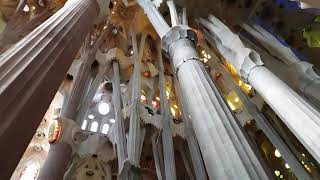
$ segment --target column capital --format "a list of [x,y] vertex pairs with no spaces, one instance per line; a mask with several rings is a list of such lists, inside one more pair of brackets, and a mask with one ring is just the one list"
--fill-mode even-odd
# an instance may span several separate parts
[[167,53],[169,53],[169,48],[172,43],[179,40],[180,39],[186,38],[189,39],[195,44],[197,43],[197,36],[196,34],[189,26],[185,25],[179,25],[171,28],[165,35],[162,39],[162,49]]

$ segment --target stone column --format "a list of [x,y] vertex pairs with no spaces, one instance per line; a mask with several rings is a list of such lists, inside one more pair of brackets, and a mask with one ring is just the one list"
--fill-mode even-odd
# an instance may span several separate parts
[[[187,107],[200,147],[204,159],[208,174],[210,179],[269,179],[246,139],[241,128],[236,122],[228,107],[212,82],[201,61],[195,49],[196,39],[196,34],[187,25],[176,26],[167,31],[159,33],[162,29],[156,29],[159,27],[155,24],[164,24],[162,17],[151,21],[162,39],[163,51],[167,52],[172,61],[181,86],[183,97],[185,97]],[[138,0],[138,3],[141,4],[147,15],[152,7],[145,7],[147,0]],[[155,14],[154,9],[150,14]],[[165,34],[164,38],[161,34]]]
[[210,32],[206,31],[206,36],[211,38],[212,45],[216,46],[224,57],[236,68],[243,80],[249,83],[264,99],[287,126],[317,161],[320,162],[320,141],[318,137],[320,137],[320,113],[318,112],[309,104],[265,67],[264,67],[259,54],[245,47],[244,46],[238,36],[234,34],[221,22],[215,16],[209,16],[210,23],[202,18],[200,21]]
[[[0,107],[1,121],[0,126],[2,130],[0,134],[0,146],[2,147],[0,151],[2,155],[0,169],[3,179],[9,179],[31,139],[59,87],[80,46],[89,30],[94,25],[92,20],[98,16],[99,8],[97,1],[73,0],[66,3],[64,7],[20,41],[0,56]],[[14,142],[15,151],[12,151],[12,146],[8,146]]]
[[185,168],[188,174],[190,180],[195,180],[195,178],[194,178],[192,170],[187,158],[186,153],[185,155],[185,150],[181,145],[179,148],[179,152],[183,161]]
[[75,78],[74,84],[73,86],[67,102],[62,110],[61,116],[67,118],[76,120],[77,115],[80,109],[81,103],[80,103],[83,98],[86,94],[90,86],[87,86],[88,81],[90,81],[91,68],[91,64],[94,62],[97,49],[98,49],[107,33],[101,32],[102,33],[95,42],[95,43],[92,48],[90,45],[91,42],[90,33],[88,35],[88,42],[86,42],[83,46],[83,52],[81,55],[80,64],[81,62],[79,69]]
[[241,26],[264,46],[273,57],[268,56],[268,58],[262,60],[268,60],[275,61],[274,57],[280,58],[284,62],[283,66],[279,67],[271,68],[277,70],[277,76],[278,76],[285,80],[287,84],[291,85],[292,88],[303,95],[317,106],[320,108],[320,91],[317,89],[320,89],[320,75],[315,72],[313,68],[313,65],[305,61],[302,61],[298,59],[291,49],[283,45],[271,34],[258,25],[252,25],[244,24]]
[[173,143],[171,127],[171,119],[169,105],[167,99],[165,86],[166,82],[165,83],[164,67],[163,63],[162,56],[161,48],[159,46],[159,52],[158,50],[159,56],[159,80],[160,98],[161,114],[162,134],[163,154],[164,154],[165,174],[165,179],[170,179],[175,180],[176,178],[176,174],[175,159]]
[[179,21],[178,16],[174,2],[171,0],[167,1],[166,2],[169,8],[171,20],[172,27],[175,26],[179,25],[180,24]]
[[[61,125],[61,130],[57,140],[51,144],[47,159],[46,159],[37,179],[40,180],[59,180],[63,179],[64,175],[71,161],[72,154],[77,151],[78,147],[83,139],[82,138],[82,132],[79,126],[73,120],[64,118],[60,118],[56,121]],[[54,129],[54,126],[50,127],[50,131]]]
[[163,179],[161,169],[160,160],[158,150],[156,144],[156,140],[157,134],[155,134],[157,133],[153,134],[151,138],[152,146],[153,157],[155,165],[156,171],[157,176],[158,180],[162,180]]
[[224,76],[222,76],[227,83],[236,93],[241,101],[248,111],[256,121],[257,125],[257,127],[263,131],[274,146],[274,147],[278,149],[286,163],[288,163],[292,171],[298,179],[310,179],[310,177],[306,171],[303,166],[290,149],[286,144],[289,142],[284,142],[279,135],[273,128],[265,118],[259,110],[257,106],[253,103],[250,100],[239,87],[235,83],[227,72],[222,66],[222,65],[218,63],[218,59],[217,57],[213,57],[214,61],[213,67],[214,67]]
[[140,134],[141,129],[140,124],[140,113],[138,107],[140,101],[141,91],[141,72],[140,68],[146,36],[146,34],[143,34],[141,38],[140,47],[138,51],[136,35],[134,32],[132,35],[132,41],[134,56],[134,70],[132,80],[132,92],[131,96],[130,119],[129,127],[128,146],[128,159],[131,165],[136,166],[134,167],[139,167],[140,157],[139,148],[140,150],[140,144],[144,142],[139,142],[140,138],[139,139],[141,132]]
[[186,140],[187,141],[191,157],[193,168],[195,175],[196,179],[206,180],[207,176],[202,157],[197,140],[196,136],[193,129],[190,118],[188,116],[189,113],[187,112],[185,103],[184,98],[181,93],[181,89],[177,78],[175,74],[174,77],[174,83],[177,96],[179,97],[180,107],[182,114],[183,120],[185,124],[185,128]]
[[99,68],[98,72],[92,83],[91,83],[89,87],[89,91],[84,98],[81,104],[80,105],[79,110],[77,114],[76,120],[78,124],[81,124],[85,117],[90,106],[97,91],[100,84],[102,83],[104,75],[105,75],[106,71],[105,65],[100,65]]
[[115,114],[115,118],[116,122],[115,121],[116,131],[117,150],[118,162],[118,170],[119,176],[120,176],[125,179],[127,178],[127,172],[123,171],[123,164],[127,157],[127,152],[126,139],[124,125],[122,113],[121,102],[120,80],[120,71],[119,62],[115,60],[112,62],[113,72],[113,98]]

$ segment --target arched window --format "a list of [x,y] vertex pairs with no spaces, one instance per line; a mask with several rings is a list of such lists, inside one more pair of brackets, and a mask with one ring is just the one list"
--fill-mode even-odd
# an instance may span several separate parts
[[108,124],[104,124],[102,128],[102,132],[103,134],[107,134],[109,130],[109,125]]
[[22,171],[20,175],[20,176],[19,180],[33,180],[37,179],[37,177],[39,173],[40,167],[38,163],[29,163]]
[[98,126],[98,122],[95,121],[91,123],[90,131],[95,132],[97,132]]
[[82,130],[86,130],[87,126],[87,122],[88,124],[87,120],[84,120],[81,127]]

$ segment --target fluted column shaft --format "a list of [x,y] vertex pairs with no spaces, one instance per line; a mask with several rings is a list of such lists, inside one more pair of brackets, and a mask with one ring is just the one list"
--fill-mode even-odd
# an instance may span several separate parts
[[244,93],[240,88],[241,87],[237,86],[230,76],[222,66],[222,65],[218,64],[218,60],[217,57],[213,57],[216,62],[215,61],[213,66],[219,70],[219,72],[223,74],[224,79],[231,87],[236,93],[241,101],[248,110],[248,111],[256,121],[257,125],[257,127],[261,129],[266,135],[273,145],[278,149],[286,163],[288,163],[293,172],[298,179],[310,179],[310,177],[300,162],[296,157],[294,154],[286,144],[281,138],[277,132],[276,132],[265,118],[258,109],[256,105],[251,102],[250,100]]
[[233,33],[230,29],[214,16],[210,15],[209,17],[209,21],[202,19],[199,21],[211,32],[205,31],[205,36],[212,45],[217,47],[221,53],[235,68],[239,72],[242,79],[249,83],[263,98],[299,140],[318,162],[320,162],[320,130],[319,132],[320,124],[320,113],[303,99],[269,70],[264,66],[258,53],[244,46],[242,42],[237,35]]
[[[138,48],[136,34],[133,34],[132,39],[133,48],[134,54],[134,70],[132,80],[132,95],[131,99],[130,116],[129,132],[128,143],[128,157],[130,164],[135,165],[133,166],[139,167],[140,155],[139,148],[140,150],[140,144],[144,142],[140,142],[141,131],[140,122],[140,114],[138,108],[138,103],[140,102],[141,90],[141,73],[140,66],[143,53],[143,49],[145,44],[146,35],[142,35],[140,46],[139,50]],[[140,49],[140,54],[139,52]]]
[[243,133],[218,91],[210,79],[209,76],[200,60],[196,51],[194,41],[196,37],[195,33],[186,26],[176,26],[169,31],[163,40],[165,50],[168,52],[173,62],[186,104],[200,147],[207,170],[210,179],[233,179],[237,178],[244,179],[269,179],[261,165],[248,143],[246,138]]
[[[2,130],[0,133],[0,146],[2,147],[0,151],[2,155],[0,169],[3,179],[9,179],[36,130],[56,92],[57,91],[81,44],[89,30],[93,25],[93,21],[88,20],[97,18],[99,7],[96,1],[76,0],[78,1],[68,1],[64,7],[11,48],[1,55],[0,60],[0,107],[1,121],[0,126]],[[13,152],[11,146],[7,146],[13,142],[15,149]]]
[[320,114],[311,106],[306,102],[296,93],[285,84],[273,74],[264,66],[259,66],[252,70],[248,79],[249,82],[265,100],[272,108],[281,119],[287,126],[296,136],[299,140],[318,162],[320,162],[320,139],[319,141],[320,134],[319,130],[320,126]]
[[75,81],[73,86],[69,97],[68,98],[67,102],[63,108],[61,114],[61,116],[66,118],[73,119],[75,120],[80,104],[81,99],[86,91],[85,88],[88,78],[89,78],[91,66],[90,65],[90,60],[88,54],[84,54],[82,58],[81,59],[81,63],[78,72],[76,76]]
[[125,160],[127,157],[127,152],[126,139],[124,125],[122,113],[121,102],[120,78],[120,69],[118,61],[116,61],[116,60],[112,62],[113,72],[113,98],[115,114],[115,118],[116,122],[115,121],[116,131],[117,150],[118,164],[118,171],[119,175],[122,172],[123,168],[123,164]]
[[93,81],[90,85],[89,88],[89,92],[88,92],[83,100],[83,101],[80,105],[79,110],[77,114],[76,120],[78,124],[82,124],[81,123],[84,119],[87,112],[91,104],[96,93],[98,88],[102,81],[105,73],[105,66],[104,68],[103,65],[100,68],[99,66],[99,70],[96,76]]
[[176,179],[176,173],[175,160],[173,142],[171,129],[170,122],[171,120],[169,106],[167,99],[165,86],[164,67],[163,63],[161,50],[159,46],[159,49],[159,80],[160,97],[161,113],[162,135],[163,152],[164,156],[165,170],[165,179],[169,179],[174,180]]
[[160,160],[158,150],[156,144],[156,140],[157,134],[153,134],[151,138],[152,146],[153,157],[155,165],[156,171],[157,176],[158,180],[162,180],[163,179],[161,169]]
[[193,129],[190,118],[188,116],[188,111],[187,111],[185,102],[184,98],[181,93],[181,88],[178,81],[178,80],[175,74],[175,82],[174,82],[176,93],[179,99],[180,103],[180,107],[185,125],[185,128],[186,140],[188,144],[189,149],[194,172],[196,179],[205,180],[207,179],[207,176],[204,164],[196,137],[196,136]]

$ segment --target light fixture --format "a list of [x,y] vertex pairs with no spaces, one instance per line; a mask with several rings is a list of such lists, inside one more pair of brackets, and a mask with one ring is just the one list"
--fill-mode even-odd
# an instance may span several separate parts
[[115,123],[115,119],[110,119],[110,121],[109,119],[110,123]]
[[105,26],[104,25],[103,30],[107,29],[107,26]]
[[178,107],[175,103],[174,108],[178,109]]
[[304,164],[305,164],[303,160],[301,163]]
[[104,102],[100,102],[98,108],[98,110],[101,115],[105,115],[109,113],[110,109],[109,105],[107,104],[109,103]]
[[281,154],[280,153],[276,148],[275,152],[275,156],[279,158],[280,156],[281,158]]
[[84,120],[81,127],[82,130],[85,130],[87,126],[87,120]]
[[132,49],[130,52],[130,53],[132,56],[134,52],[133,51]]
[[275,170],[274,172],[276,176],[279,176],[280,175],[280,171],[279,170]]
[[211,55],[209,53],[207,56],[208,59],[211,59]]
[[94,119],[94,115],[91,114],[89,115],[88,116],[89,119]]
[[112,14],[115,14],[114,10],[113,12],[112,10]]
[[290,167],[286,162],[285,166],[288,170]]
[[239,102],[239,98],[238,97],[233,100],[237,103]]
[[205,51],[203,49],[201,53],[204,54],[205,54]]
[[158,97],[156,97],[156,100],[160,101],[160,98]]
[[207,63],[208,61],[208,59],[207,58],[203,58],[204,63]]
[[302,156],[305,157],[305,154],[303,153],[302,152]]
[[117,3],[115,0],[114,4],[116,5]]

